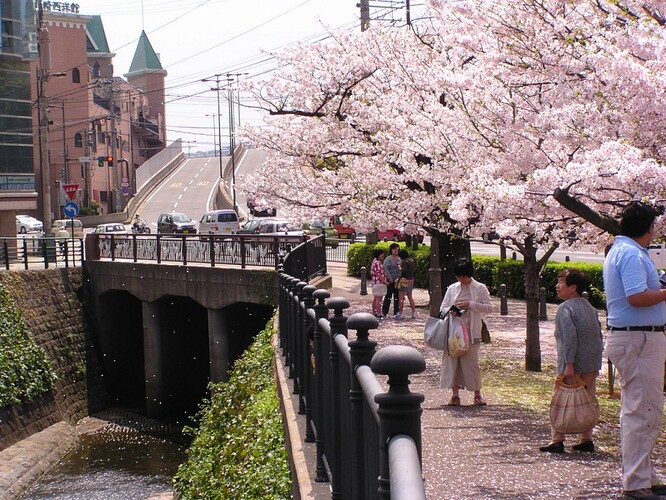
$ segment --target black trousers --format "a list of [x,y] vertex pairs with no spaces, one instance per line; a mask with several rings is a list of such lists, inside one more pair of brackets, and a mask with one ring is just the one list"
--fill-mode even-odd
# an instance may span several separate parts
[[383,315],[387,317],[390,307],[391,297],[393,297],[394,305],[394,315],[399,314],[399,289],[395,285],[395,281],[387,283],[387,292],[384,298],[382,308]]

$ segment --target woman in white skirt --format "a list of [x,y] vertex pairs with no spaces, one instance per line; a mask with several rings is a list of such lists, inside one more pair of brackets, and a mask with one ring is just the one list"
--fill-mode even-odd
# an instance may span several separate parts
[[443,354],[440,381],[440,388],[451,388],[452,394],[448,406],[460,406],[459,388],[474,392],[474,405],[487,405],[481,394],[481,376],[479,364],[479,353],[481,342],[481,332],[483,315],[492,312],[492,306],[488,289],[485,285],[473,279],[473,263],[467,259],[457,259],[453,269],[457,282],[448,287],[440,308],[441,317],[454,305],[463,312],[460,317],[470,333],[471,345],[469,351],[460,357],[451,357],[445,350]]

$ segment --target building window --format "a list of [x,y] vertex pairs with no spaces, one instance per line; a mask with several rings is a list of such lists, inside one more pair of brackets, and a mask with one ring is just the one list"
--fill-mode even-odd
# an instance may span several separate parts
[[98,78],[101,76],[100,67],[99,63],[96,60],[93,66],[93,77]]
[[78,68],[74,68],[72,71],[72,83],[80,83],[80,72]]
[[82,143],[82,134],[77,132],[74,137],[74,145],[75,147],[80,148],[83,146]]

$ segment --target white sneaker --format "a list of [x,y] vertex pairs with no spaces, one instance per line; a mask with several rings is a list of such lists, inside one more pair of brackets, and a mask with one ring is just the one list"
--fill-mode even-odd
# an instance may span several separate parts
[[398,313],[394,315],[394,319],[396,320],[400,320],[404,319],[404,316],[400,313]]
[[412,312],[411,317],[412,319],[416,319],[417,317],[416,312]]

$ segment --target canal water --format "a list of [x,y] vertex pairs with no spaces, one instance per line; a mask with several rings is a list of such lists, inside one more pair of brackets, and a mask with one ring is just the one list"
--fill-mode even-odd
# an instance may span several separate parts
[[22,498],[29,499],[56,499],[79,500],[115,499],[122,500],[144,499],[171,492],[171,480],[179,465],[186,460],[186,450],[189,444],[178,423],[164,423],[149,419],[128,411],[115,409],[86,419],[79,427],[81,434],[78,446],[74,449],[57,465],[30,488]]

